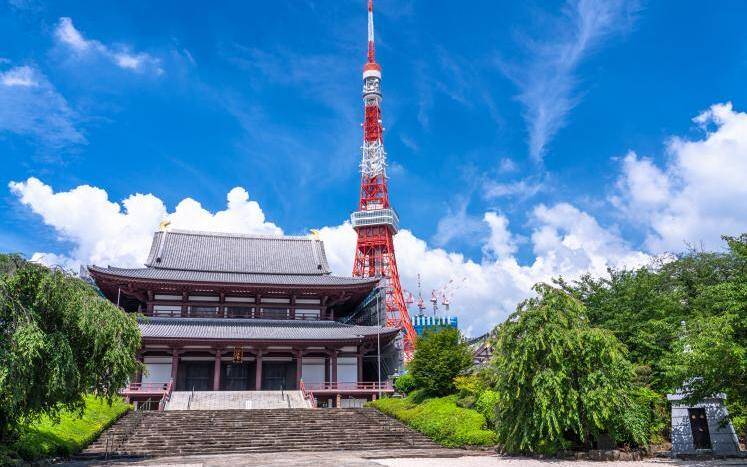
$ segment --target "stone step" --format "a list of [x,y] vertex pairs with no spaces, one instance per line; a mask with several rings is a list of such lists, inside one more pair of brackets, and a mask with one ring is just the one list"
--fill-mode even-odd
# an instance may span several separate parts
[[82,458],[101,456],[105,453],[110,434],[117,456],[167,456],[171,455],[295,451],[388,449],[433,448],[440,447],[421,434],[407,427],[398,421],[370,408],[330,409],[315,409],[311,410],[279,408],[246,410],[229,409],[150,412],[131,413],[119,420],[83,453]]

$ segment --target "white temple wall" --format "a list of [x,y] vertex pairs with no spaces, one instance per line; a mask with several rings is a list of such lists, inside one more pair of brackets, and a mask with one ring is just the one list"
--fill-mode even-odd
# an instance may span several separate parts
[[303,357],[302,362],[302,380],[306,383],[324,383],[325,375],[324,358]]
[[156,382],[160,383],[167,382],[171,379],[171,357],[145,357],[144,362],[146,370],[143,374],[142,381],[143,383],[152,382]]
[[337,382],[357,382],[358,378],[357,361],[357,357],[337,357]]

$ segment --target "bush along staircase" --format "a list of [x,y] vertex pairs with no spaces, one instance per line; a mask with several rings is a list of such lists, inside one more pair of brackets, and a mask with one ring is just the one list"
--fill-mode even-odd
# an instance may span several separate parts
[[99,458],[111,456],[142,456],[146,457],[228,453],[248,453],[304,451],[434,448],[440,447],[423,435],[372,408],[352,408],[348,409],[317,409],[191,410],[153,411],[133,412],[122,418],[80,455],[84,458]]

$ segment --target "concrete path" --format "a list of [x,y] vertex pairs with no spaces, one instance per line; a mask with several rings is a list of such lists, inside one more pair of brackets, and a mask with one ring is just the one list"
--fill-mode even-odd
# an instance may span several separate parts
[[371,451],[300,452],[239,455],[224,455],[169,457],[139,460],[72,462],[63,465],[79,467],[105,465],[114,466],[209,467],[249,466],[273,467],[286,466],[313,467],[380,467],[384,466],[395,467],[628,467],[637,466],[660,467],[747,467],[747,459],[741,459],[710,461],[674,461],[667,459],[652,459],[639,462],[605,462],[542,460],[523,458],[510,458],[497,456],[488,452],[478,452],[453,449],[432,449],[429,450]]

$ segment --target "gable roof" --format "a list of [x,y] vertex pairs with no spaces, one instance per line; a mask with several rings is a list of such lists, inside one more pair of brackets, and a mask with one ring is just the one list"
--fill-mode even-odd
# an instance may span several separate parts
[[196,271],[219,273],[317,275],[331,273],[321,240],[304,237],[282,236],[256,236],[248,235],[174,230],[156,232],[146,264],[148,268]]

